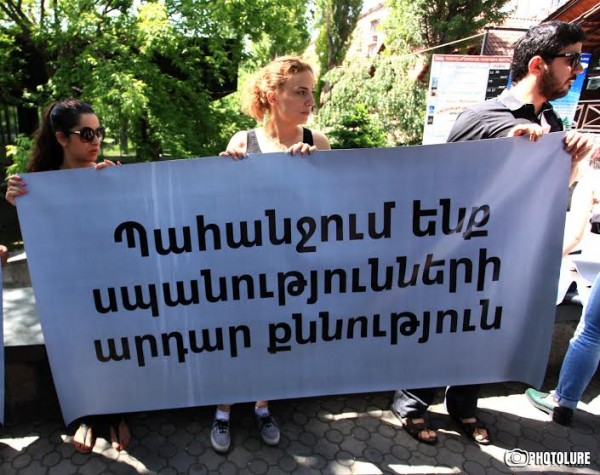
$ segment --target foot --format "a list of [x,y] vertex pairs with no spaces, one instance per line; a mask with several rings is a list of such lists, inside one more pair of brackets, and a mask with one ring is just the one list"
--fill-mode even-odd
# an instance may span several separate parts
[[131,441],[132,437],[128,426],[124,418],[120,417],[116,426],[111,424],[110,427],[110,437],[112,446],[118,451],[121,451],[126,449]]
[[460,418],[459,424],[466,435],[479,444],[484,445],[488,445],[490,442],[489,434],[487,429],[483,423],[473,416],[472,418]]
[[259,433],[264,443],[270,446],[274,446],[278,444],[280,440],[280,431],[278,425],[273,416],[269,413],[266,415],[260,416],[255,413],[255,419],[258,427]]
[[466,436],[480,445],[486,445],[490,444],[490,440],[489,433],[484,423],[475,417],[467,418],[461,418],[451,414],[452,417]]
[[552,420],[562,425],[570,425],[573,415],[573,410],[564,406],[560,406],[554,398],[553,392],[543,392],[530,388],[525,393],[526,397],[531,404],[538,409],[552,416]]
[[434,445],[438,441],[436,432],[429,428],[425,419],[423,418],[407,418],[401,418],[402,425],[406,432],[416,440],[425,444]]
[[418,418],[402,417],[401,413],[392,404],[391,409],[392,413],[397,417],[405,431],[416,440],[420,442],[432,445],[436,444],[438,440],[436,432],[430,429],[425,418]]
[[92,425],[84,422],[81,422],[72,440],[72,444],[77,452],[85,454],[92,452],[95,441]]
[[215,418],[212,425],[211,434],[210,438],[213,449],[217,452],[222,454],[227,453],[230,447],[231,443],[230,430],[229,425],[229,421],[219,419]]

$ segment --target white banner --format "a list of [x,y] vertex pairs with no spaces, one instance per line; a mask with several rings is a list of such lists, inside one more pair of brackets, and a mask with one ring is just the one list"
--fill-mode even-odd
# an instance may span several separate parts
[[320,152],[306,158],[277,154],[255,155],[243,160],[208,158],[23,175],[29,192],[18,200],[18,209],[39,315],[65,421],[84,415],[404,388],[517,380],[538,386],[544,375],[551,338],[567,196],[569,157],[563,150],[562,134],[551,134],[535,144],[524,138],[400,148]]

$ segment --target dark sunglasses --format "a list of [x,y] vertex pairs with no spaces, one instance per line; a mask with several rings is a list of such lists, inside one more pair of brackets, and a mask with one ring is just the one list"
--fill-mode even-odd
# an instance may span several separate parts
[[571,63],[571,68],[575,68],[581,63],[582,53],[578,52],[568,52],[570,53],[565,53],[550,55],[549,58],[551,58],[564,57],[569,59]]
[[90,127],[84,127],[79,130],[68,132],[68,134],[78,134],[82,142],[87,143],[93,141],[94,137],[98,137],[99,141],[103,141],[105,134],[105,127],[99,127],[95,130]]

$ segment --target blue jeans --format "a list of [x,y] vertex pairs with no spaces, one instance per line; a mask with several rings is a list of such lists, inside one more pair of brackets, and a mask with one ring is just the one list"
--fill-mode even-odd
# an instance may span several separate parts
[[568,350],[562,365],[555,397],[559,405],[574,409],[577,405],[596,370],[600,359],[600,273],[593,284],[587,305],[584,309],[582,317],[570,342]]

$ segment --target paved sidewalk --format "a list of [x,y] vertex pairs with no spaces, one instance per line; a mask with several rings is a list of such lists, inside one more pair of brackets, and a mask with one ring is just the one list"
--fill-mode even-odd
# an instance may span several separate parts
[[[251,404],[236,405],[232,417],[233,447],[227,455],[218,455],[210,447],[209,437],[213,407],[133,414],[128,418],[135,438],[126,452],[118,453],[102,438],[98,438],[93,455],[77,454],[70,444],[70,437],[57,417],[40,422],[10,426],[0,430],[0,471],[1,475],[20,474],[267,474],[349,474],[454,473],[487,474],[522,472],[598,474],[600,470],[600,384],[598,374],[584,397],[571,428],[565,428],[549,421],[549,417],[532,407],[522,395],[526,385],[510,383],[485,386],[480,401],[481,417],[489,426],[494,445],[479,447],[462,436],[448,416],[441,401],[432,407],[432,424],[439,428],[439,444],[433,447],[418,443],[405,433],[389,409],[392,392],[274,401],[271,406],[283,430],[280,445],[274,448],[263,445],[254,426]],[[537,452],[591,452],[591,465],[584,467],[551,465],[514,468],[504,463],[505,453],[515,448]],[[546,381],[545,387],[551,388],[556,381]]]

